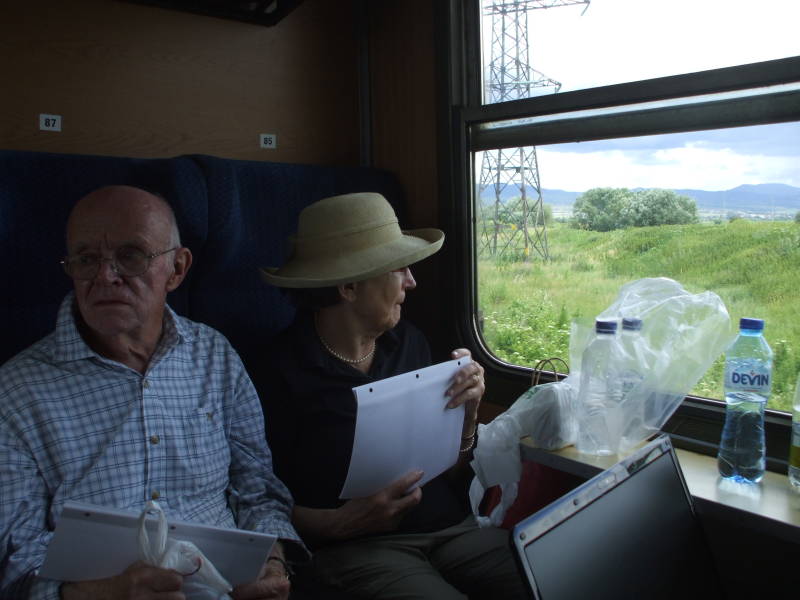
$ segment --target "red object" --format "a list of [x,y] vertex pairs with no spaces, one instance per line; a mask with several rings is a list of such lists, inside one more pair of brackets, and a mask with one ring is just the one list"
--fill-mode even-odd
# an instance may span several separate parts
[[[522,461],[522,472],[517,497],[505,514],[501,527],[510,530],[516,523],[547,505],[584,482],[582,478],[530,461]],[[501,486],[493,486],[486,491],[480,507],[480,515],[488,515],[494,507],[498,505],[501,499]]]

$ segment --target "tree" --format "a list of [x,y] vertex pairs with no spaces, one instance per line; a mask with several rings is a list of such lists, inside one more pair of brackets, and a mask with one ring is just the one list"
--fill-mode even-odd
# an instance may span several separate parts
[[551,205],[547,204],[543,204],[543,212],[544,224],[547,226],[551,225],[553,221],[553,209]]
[[795,216],[795,219],[794,219],[796,223],[800,224],[800,211],[798,211]]
[[692,198],[678,194],[671,190],[657,189],[636,191],[630,204],[623,212],[623,220],[626,225],[637,227],[677,224],[689,224],[698,222],[696,203]]
[[599,231],[610,231],[624,226],[622,216],[623,211],[630,202],[632,194],[627,188],[592,188],[577,198],[573,207],[573,226],[578,228]]
[[[542,203],[542,211],[541,215],[537,215],[533,210],[533,206],[529,206],[527,215],[525,215],[525,211],[520,198],[516,197],[510,200],[498,210],[496,217],[497,223],[504,226],[510,226],[521,227],[524,221],[530,227],[543,224],[550,225],[553,220],[553,210],[551,205]],[[495,222],[494,217],[491,222]]]
[[623,188],[593,188],[577,198],[574,205],[572,223],[574,227],[598,231],[607,231],[629,227],[640,227],[673,224],[686,224],[698,222],[696,203],[691,197],[680,195],[671,190],[655,189],[633,191]]

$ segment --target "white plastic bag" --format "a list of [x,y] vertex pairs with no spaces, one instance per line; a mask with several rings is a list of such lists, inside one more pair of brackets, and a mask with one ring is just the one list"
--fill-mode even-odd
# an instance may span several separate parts
[[[619,451],[627,451],[660,430],[682,401],[731,340],[730,317],[721,299],[710,291],[692,295],[676,281],[666,278],[645,278],[623,285],[614,303],[597,317],[605,319],[638,318],[643,320],[642,337],[645,376],[640,383],[628,392],[616,414],[622,414],[622,425],[617,428],[620,438],[616,442]],[[534,445],[552,450],[574,443],[577,436],[575,409],[579,391],[581,356],[594,335],[594,319],[580,319],[573,322],[570,333],[570,375],[562,381],[533,387],[520,396],[511,407],[488,424],[479,426],[479,441],[471,464],[476,475],[469,490],[473,512],[481,525],[499,525],[516,498],[521,469],[518,443],[521,437],[530,436]],[[502,494],[501,501],[488,517],[478,516],[478,508],[485,490],[499,484]]]
[[[174,570],[184,575],[182,591],[188,600],[230,600],[231,585],[217,570],[214,566],[192,542],[170,539],[167,534],[167,521],[163,510],[157,502],[149,501],[140,515],[138,537],[141,560],[150,565]],[[158,524],[156,538],[151,541],[146,523],[147,517],[152,514],[158,514]]]
[[[643,278],[623,285],[614,303],[598,315],[598,319],[638,318],[644,322],[640,333],[641,357],[647,363],[640,367],[645,378],[622,398],[622,404],[611,411],[623,420],[614,429],[619,432],[618,439],[612,441],[612,446],[621,453],[629,450],[660,430],[694,386],[731,341],[730,317],[724,304],[717,294],[709,291],[693,294],[684,289],[677,281],[667,278]],[[570,342],[570,376],[564,381],[571,381],[574,389],[579,389],[581,357],[594,335],[594,319],[581,319],[572,323]]]
[[730,317],[724,304],[717,294],[709,291],[696,294],[689,293],[676,281],[666,278],[645,278],[628,283],[622,287],[615,302],[597,318],[617,318],[632,317],[642,319],[641,341],[645,350],[642,355],[647,364],[643,367],[644,379],[625,395],[621,408],[624,418],[618,451],[628,451],[661,429],[687,395],[731,341]]
[[[576,391],[569,378],[562,381],[532,387],[517,399],[511,407],[487,425],[480,424],[478,429],[479,445],[475,448],[471,465],[476,475],[471,484],[470,497],[473,512],[480,526],[500,526],[508,509],[518,496],[518,484],[522,471],[519,447],[519,438],[529,435],[537,446],[551,450],[562,448],[574,442],[576,434],[572,408]],[[500,485],[501,497],[499,502],[486,517],[478,515],[478,508],[486,489],[495,485]]]

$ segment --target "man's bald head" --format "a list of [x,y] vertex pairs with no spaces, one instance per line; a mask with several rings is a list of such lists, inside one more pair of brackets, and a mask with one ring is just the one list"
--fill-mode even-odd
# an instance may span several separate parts
[[73,208],[67,221],[66,233],[68,249],[70,245],[70,233],[72,225],[86,214],[96,211],[121,211],[120,216],[127,214],[132,210],[139,211],[151,211],[157,219],[162,219],[169,229],[169,245],[172,247],[181,245],[179,232],[174,212],[168,202],[161,196],[140,188],[124,185],[114,185],[100,188],[91,192],[79,200]]

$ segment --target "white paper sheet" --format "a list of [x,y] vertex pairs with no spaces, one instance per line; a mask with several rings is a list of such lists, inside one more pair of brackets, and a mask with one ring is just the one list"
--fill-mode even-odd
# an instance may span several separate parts
[[463,405],[455,409],[446,409],[449,399],[445,394],[455,373],[472,359],[463,357],[354,388],[357,404],[357,418],[354,442],[350,465],[340,498],[347,499],[372,495],[412,470],[422,470],[425,474],[417,485],[422,485],[452,466],[457,460],[460,447],[464,415]]
[[[63,581],[78,581],[109,577],[119,574],[132,563],[139,559],[138,544],[139,513],[88,504],[67,502],[57,522],[54,536],[50,544],[40,576]],[[255,581],[277,537],[259,532],[214,527],[200,524],[169,520],[169,537],[194,543],[232,585]],[[153,539],[156,534],[157,520],[154,516],[146,522]]]

